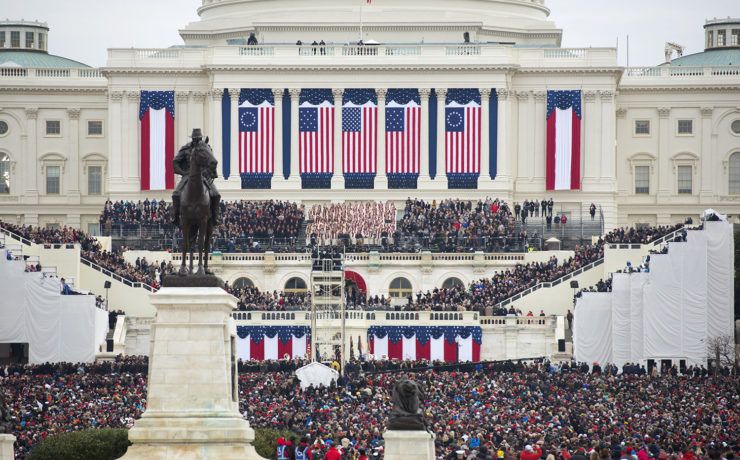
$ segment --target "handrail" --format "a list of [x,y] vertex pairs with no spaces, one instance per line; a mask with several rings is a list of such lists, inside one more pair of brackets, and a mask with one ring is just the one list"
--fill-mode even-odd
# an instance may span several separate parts
[[122,277],[107,269],[97,264],[91,260],[81,255],[80,258],[81,263],[100,272],[106,276],[108,276],[112,278],[116,281],[120,282],[127,286],[135,288],[142,288],[150,292],[155,292],[158,290],[152,287],[145,283],[139,282],[134,282]]

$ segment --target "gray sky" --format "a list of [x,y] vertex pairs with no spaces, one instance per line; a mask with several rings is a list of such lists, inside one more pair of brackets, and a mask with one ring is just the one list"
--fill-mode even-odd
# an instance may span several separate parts
[[[40,20],[47,22],[51,28],[50,52],[98,67],[106,65],[106,48],[117,47],[158,48],[182,43],[177,31],[188,23],[198,19],[196,11],[202,0],[69,0],[62,2],[55,0],[0,0],[2,16],[12,19]],[[663,61],[664,41],[672,41],[685,46],[687,54],[703,51],[704,37],[702,28],[705,19],[717,17],[740,17],[740,0],[546,0],[546,4],[552,11],[551,18],[564,32],[563,47],[615,46],[619,37],[619,64],[626,65],[626,36],[630,36],[630,66],[657,65]]]

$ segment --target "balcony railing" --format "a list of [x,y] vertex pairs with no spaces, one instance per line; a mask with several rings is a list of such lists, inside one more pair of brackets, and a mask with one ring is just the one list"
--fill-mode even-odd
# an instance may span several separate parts
[[666,65],[655,67],[632,67],[626,69],[623,78],[623,82],[632,80],[665,79],[679,81],[690,79],[703,79],[717,77],[740,77],[740,65],[734,66],[710,66],[706,67],[694,66],[677,66]]

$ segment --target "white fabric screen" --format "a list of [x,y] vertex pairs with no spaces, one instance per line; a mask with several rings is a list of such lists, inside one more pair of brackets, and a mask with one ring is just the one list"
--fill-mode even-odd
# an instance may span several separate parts
[[[683,257],[679,260],[671,254],[651,255],[649,279],[644,291],[644,352],[646,357],[655,358],[670,358],[680,355],[680,349],[682,341],[681,334],[682,330],[681,325],[682,312],[681,303],[681,271],[673,265],[683,263]],[[668,250],[673,252],[673,246]]]
[[630,302],[631,338],[631,353],[629,362],[636,363],[642,360],[644,355],[644,335],[643,312],[643,296],[644,286],[647,280],[648,273],[634,273],[630,275]]
[[245,362],[251,360],[251,339],[249,335],[244,338],[237,337],[237,341],[236,345],[237,351],[237,358]]
[[722,336],[734,336],[734,324],[733,320],[734,308],[734,288],[733,284],[734,266],[734,246],[732,226],[726,222],[705,222],[705,231],[707,235],[707,270],[711,275],[707,281],[707,336],[709,340]]
[[612,302],[611,306],[612,324],[612,339],[613,359],[610,361],[621,368],[625,363],[630,362],[631,358],[632,332],[631,327],[632,323],[630,295],[630,275],[615,273],[612,279]]
[[416,337],[415,335],[410,338],[406,338],[406,337],[402,335],[402,354],[404,360],[416,360]]
[[612,361],[612,332],[611,297],[610,293],[585,293],[578,300],[575,308],[573,329],[574,355],[577,362],[585,362],[591,365],[594,361],[603,364]]
[[672,243],[670,248],[669,257],[674,256],[670,252],[683,259],[684,264],[674,267],[682,272],[681,290],[682,314],[682,352],[678,357],[686,357],[688,365],[702,364],[706,361],[707,289],[706,232],[698,231],[692,231],[687,234],[687,243]]

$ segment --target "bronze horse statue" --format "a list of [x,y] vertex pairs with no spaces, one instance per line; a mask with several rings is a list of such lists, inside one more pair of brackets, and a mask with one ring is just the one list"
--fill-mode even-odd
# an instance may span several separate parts
[[[182,251],[182,262],[178,274],[182,276],[190,274],[202,275],[209,274],[208,267],[208,257],[214,224],[211,218],[211,201],[207,187],[203,179],[203,173],[212,174],[211,171],[215,171],[217,162],[208,144],[204,142],[199,142],[190,149],[189,158],[190,167],[188,172],[187,183],[183,189],[179,205],[182,227],[183,238]],[[196,242],[198,246],[198,267],[197,272],[193,273],[193,253]],[[186,266],[186,256],[189,251],[190,257],[189,270]]]

